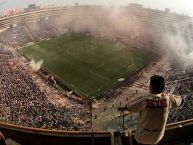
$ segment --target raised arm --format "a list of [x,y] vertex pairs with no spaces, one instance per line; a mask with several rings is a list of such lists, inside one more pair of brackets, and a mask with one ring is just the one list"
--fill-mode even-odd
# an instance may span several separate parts
[[180,96],[175,95],[171,94],[166,94],[169,96],[170,106],[172,108],[180,106],[182,103],[182,97]]

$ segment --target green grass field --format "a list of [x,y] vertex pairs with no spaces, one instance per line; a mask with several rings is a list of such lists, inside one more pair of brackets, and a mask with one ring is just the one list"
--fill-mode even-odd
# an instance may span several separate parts
[[41,42],[37,44],[26,47],[22,49],[22,53],[28,58],[38,60],[42,59],[44,62],[43,66],[49,71],[55,74],[64,81],[67,86],[83,95],[88,96],[92,96],[99,95],[106,90],[111,88],[119,83],[116,79],[123,78],[127,78],[135,73],[146,65],[151,62],[154,57],[153,54],[132,49],[124,48],[122,44],[119,44],[91,37],[84,35],[80,35],[71,35],[69,36],[65,35],[58,38],[46,41]]

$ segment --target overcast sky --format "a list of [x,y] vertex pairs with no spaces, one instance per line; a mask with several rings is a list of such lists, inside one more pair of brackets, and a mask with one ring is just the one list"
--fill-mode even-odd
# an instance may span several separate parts
[[62,5],[72,5],[76,2],[77,2],[81,5],[94,5],[92,4],[99,5],[127,5],[130,3],[139,3],[144,5],[144,7],[152,8],[157,9],[161,9],[170,8],[171,10],[171,11],[183,14],[187,14],[193,16],[193,0],[0,0],[0,10],[1,14],[4,10],[11,8],[20,8],[27,7],[27,5],[32,3],[36,3],[39,5],[53,4],[56,3]]

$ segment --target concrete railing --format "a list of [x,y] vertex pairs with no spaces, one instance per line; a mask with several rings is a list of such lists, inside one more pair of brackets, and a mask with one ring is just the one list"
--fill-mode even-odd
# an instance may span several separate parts
[[[166,125],[166,129],[165,134],[163,138],[159,144],[157,145],[171,145],[178,144],[185,141],[192,139],[193,139],[192,131],[193,129],[193,119],[189,119],[191,120],[186,120],[174,123],[168,124]],[[128,131],[129,145],[134,145],[133,142],[133,136],[135,132],[135,129],[129,129]]]
[[23,145],[59,145],[63,144],[78,145],[82,144],[83,145],[114,145],[114,143],[113,134],[109,132],[102,132],[82,131],[70,131],[56,130],[52,130],[36,128],[25,127],[21,126],[13,125],[1,122],[0,124],[1,132],[4,134],[5,138],[10,138]]

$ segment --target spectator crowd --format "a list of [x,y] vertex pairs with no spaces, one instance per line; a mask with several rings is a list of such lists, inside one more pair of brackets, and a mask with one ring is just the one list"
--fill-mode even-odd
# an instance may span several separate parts
[[35,81],[30,73],[23,65],[18,59],[8,55],[0,55],[0,104],[1,108],[0,119],[3,123],[4,122],[17,125],[24,126],[39,128],[55,129],[72,130],[87,130],[91,128],[91,124],[90,120],[91,116],[90,107],[86,101],[78,102],[68,99],[68,104],[64,106],[54,105],[56,104],[52,103],[48,97],[48,92],[44,89],[42,89],[40,85]]

